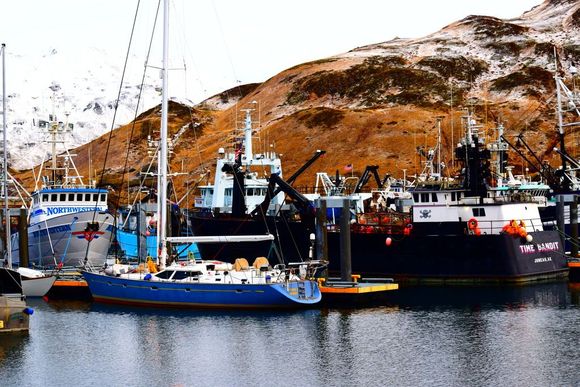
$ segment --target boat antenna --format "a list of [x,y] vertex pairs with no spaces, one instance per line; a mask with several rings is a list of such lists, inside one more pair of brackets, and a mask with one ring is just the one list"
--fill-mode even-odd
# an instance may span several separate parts
[[[449,78],[450,84],[450,118],[451,138],[451,142],[452,146],[455,146],[454,139],[454,127],[453,106],[453,84],[451,78]],[[451,152],[452,161],[451,164],[452,168],[455,168],[455,153]]]
[[6,114],[7,110],[6,105],[6,93],[5,60],[6,53],[5,45],[3,42],[0,48],[0,53],[2,57],[2,110],[3,124],[2,128],[3,138],[3,147],[2,151],[3,155],[2,162],[2,193],[4,197],[4,217],[5,225],[4,229],[5,233],[5,256],[7,267],[12,268],[11,244],[10,231],[10,217],[8,205],[8,187],[7,144],[7,137]]

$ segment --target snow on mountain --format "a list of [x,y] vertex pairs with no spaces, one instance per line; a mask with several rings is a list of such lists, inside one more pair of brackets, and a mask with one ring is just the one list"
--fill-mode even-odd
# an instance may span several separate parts
[[[416,61],[427,56],[456,56],[477,57],[492,66],[485,75],[492,77],[496,74],[509,71],[508,67],[516,68],[525,65],[537,65],[545,68],[552,64],[543,62],[546,56],[525,56],[529,62],[513,61],[527,47],[541,43],[550,45],[556,42],[566,42],[570,45],[579,43],[578,35],[580,28],[580,3],[574,0],[550,0],[541,4],[517,18],[506,20],[485,16],[469,16],[425,37],[414,39],[395,39],[391,41],[362,47],[336,57],[360,56],[365,57],[376,55],[394,54],[402,56],[411,61]],[[518,52],[509,54],[509,42]],[[505,58],[500,57],[505,53]],[[540,61],[534,64],[534,60]]]
[[[114,108],[118,93],[123,67],[124,56],[112,56],[101,50],[94,48],[85,47],[70,51],[62,51],[56,48],[33,54],[25,54],[13,53],[7,50],[6,64],[8,145],[9,165],[15,169],[26,169],[38,164],[49,155],[48,137],[44,131],[38,128],[38,120],[48,120],[49,114],[54,112],[60,121],[67,122],[74,124],[74,131],[67,136],[67,147],[72,148],[88,142],[110,130],[113,125]],[[138,114],[158,104],[160,100],[160,80],[158,71],[147,71],[143,86],[143,91],[138,110],[137,105],[144,65],[142,60],[132,56],[127,67],[126,76],[120,95],[118,108],[115,119],[114,127],[129,123]]]

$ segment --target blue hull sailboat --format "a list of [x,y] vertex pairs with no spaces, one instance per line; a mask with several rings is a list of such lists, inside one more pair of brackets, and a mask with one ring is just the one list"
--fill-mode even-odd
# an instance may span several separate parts
[[[242,286],[233,284],[222,284],[218,286],[214,284],[190,284],[174,282],[164,284],[160,287],[157,283],[152,283],[146,280],[137,281],[129,279],[106,277],[91,273],[84,273],[94,300],[99,302],[143,306],[160,307],[191,308],[249,308],[253,309],[266,308],[290,308],[302,305],[306,306],[318,303],[321,299],[321,295],[315,282],[311,281],[293,282],[286,284],[247,284]],[[309,291],[304,298],[295,297],[303,290]]]
[[[136,266],[115,264],[98,273],[83,271],[83,276],[86,280],[94,300],[100,302],[140,306],[182,308],[296,308],[317,304],[321,299],[321,293],[316,281],[310,279],[320,267],[317,262],[306,262],[291,266],[277,265],[272,268],[266,258],[258,256],[251,267],[245,258],[237,258],[234,264],[217,261],[200,261],[175,262],[158,272],[152,261],[148,261],[147,267],[143,264]],[[201,237],[173,237],[166,240],[178,243],[209,243],[256,242],[274,239],[272,235],[265,236]]]
[[[87,272],[82,273],[96,302],[155,307],[194,308],[291,308],[316,304],[321,300],[321,293],[316,282],[308,280],[301,280],[295,276],[286,277],[283,269],[262,270],[253,268],[231,268],[232,264],[210,261],[203,261],[186,265],[175,264],[158,273],[131,273],[124,275],[106,275]],[[220,270],[219,265],[225,266]],[[278,279],[272,276],[279,275]]]
[[159,247],[157,256],[160,272],[152,261],[133,267],[126,265],[115,264],[98,273],[83,271],[83,275],[95,301],[131,305],[182,308],[295,308],[317,304],[321,299],[321,293],[316,282],[310,279],[317,267],[309,263],[302,263],[296,266],[276,265],[273,269],[264,257],[257,257],[252,266],[243,258],[236,259],[235,264],[213,261],[196,261],[192,259],[185,262],[175,261],[166,267],[169,244],[240,242],[254,243],[275,238],[271,235],[229,236],[197,237],[193,236],[177,237],[167,237],[167,215],[168,135],[167,121],[168,113],[168,68],[168,38],[167,40],[169,0],[164,0],[164,29],[163,50],[161,123],[158,174],[158,237]]

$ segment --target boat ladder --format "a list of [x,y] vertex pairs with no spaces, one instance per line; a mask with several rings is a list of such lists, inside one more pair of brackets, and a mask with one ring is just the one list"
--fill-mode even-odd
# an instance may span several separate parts
[[306,295],[305,282],[301,282],[303,281],[299,282],[298,283],[298,297],[301,299],[305,299],[306,297]]

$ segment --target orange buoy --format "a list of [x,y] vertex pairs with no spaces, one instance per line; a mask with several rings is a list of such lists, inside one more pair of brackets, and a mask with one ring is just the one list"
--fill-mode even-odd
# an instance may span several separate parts
[[467,221],[468,228],[469,230],[473,231],[478,228],[478,223],[477,219],[473,218],[472,218]]

